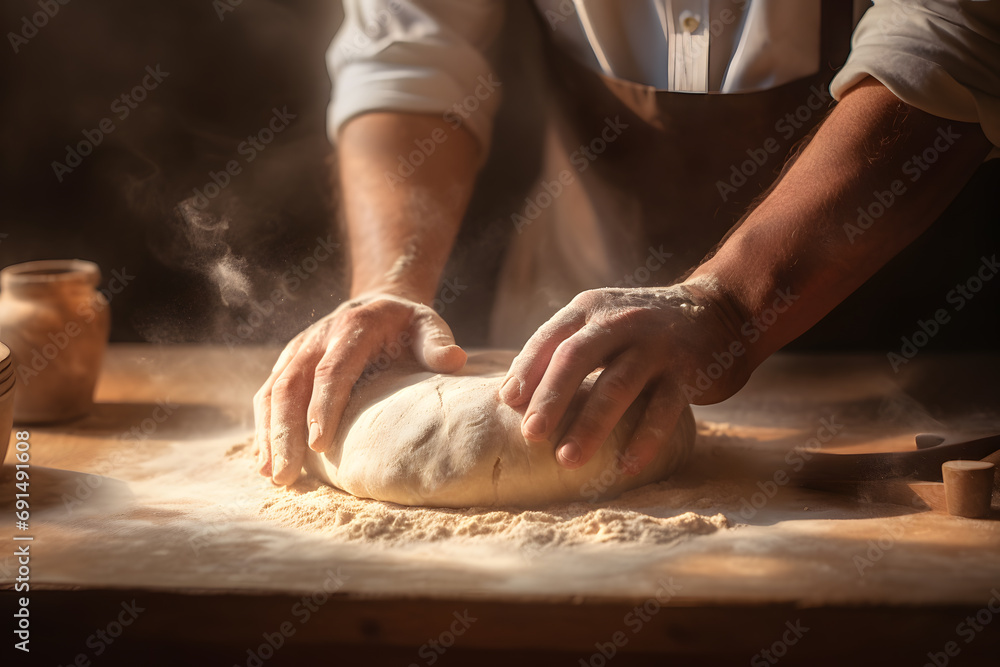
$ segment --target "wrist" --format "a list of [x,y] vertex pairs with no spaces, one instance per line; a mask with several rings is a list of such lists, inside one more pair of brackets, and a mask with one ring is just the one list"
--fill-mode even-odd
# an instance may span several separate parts
[[688,401],[694,404],[711,404],[727,399],[743,387],[755,367],[751,351],[753,340],[747,334],[745,308],[738,298],[729,291],[712,275],[703,274],[674,286],[685,301],[681,306],[681,312],[694,326],[690,327],[692,334],[687,342],[691,353],[680,380],[681,387]]
[[426,305],[430,304],[434,298],[436,287],[436,280],[432,283],[428,280],[421,281],[407,280],[388,281],[384,280],[374,281],[363,281],[353,280],[349,294],[351,299],[358,299],[379,296],[391,296]]

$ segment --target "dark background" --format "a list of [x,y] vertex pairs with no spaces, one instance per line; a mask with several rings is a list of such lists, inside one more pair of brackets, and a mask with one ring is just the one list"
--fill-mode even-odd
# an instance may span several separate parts
[[[249,303],[226,305],[209,272],[218,259],[232,255],[252,281],[251,300],[265,300],[292,265],[300,263],[335,227],[336,198],[329,185],[331,148],[325,136],[325,114],[331,88],[323,55],[340,22],[340,3],[333,0],[263,0],[143,2],[116,0],[71,0],[14,54],[7,33],[22,31],[21,19],[40,10],[36,1],[6,0],[0,9],[5,39],[0,47],[0,242],[0,266],[31,259],[80,257],[98,262],[107,280],[113,268],[137,276],[112,300],[113,341],[222,342],[251,312]],[[938,308],[952,308],[944,299],[948,291],[974,274],[982,256],[992,256],[1000,245],[1000,216],[996,198],[1000,160],[985,164],[942,220],[793,348],[892,351]],[[517,142],[495,141],[496,154],[479,181],[491,183],[492,201],[475,205],[460,242],[461,255],[446,272],[470,287],[446,314],[462,345],[484,344],[490,279],[505,246],[506,223],[496,210],[514,211],[533,172],[530,166],[516,173],[496,167],[516,157]],[[309,322],[329,311],[342,297],[344,262],[338,255],[325,262],[246,339],[250,342],[284,342]],[[997,350],[999,280],[991,282],[927,345],[932,350]],[[211,204],[213,230],[196,229],[177,212],[177,206],[233,158],[245,167]],[[58,182],[50,164],[108,116],[117,127],[77,168]],[[236,151],[240,142],[266,125],[276,106],[298,116],[250,165]],[[158,65],[170,75],[123,121],[113,115],[110,103],[142,80],[145,67]],[[516,85],[508,87],[497,132],[520,130]]]
[[[15,55],[6,37],[2,49],[3,72],[0,233],[0,265],[32,259],[78,257],[97,261],[108,279],[112,270],[125,268],[135,279],[112,299],[113,340],[191,341],[220,339],[250,313],[246,307],[227,308],[206,271],[227,252],[245,260],[245,271],[253,280],[256,300],[267,298],[286,270],[312,253],[317,238],[333,231],[324,115],[331,89],[323,54],[339,23],[340,3],[309,0],[270,2],[245,0],[220,16],[211,0],[147,2],[71,0]],[[314,304],[339,286],[343,263],[337,256],[325,262],[251,339],[287,339],[310,318]],[[229,219],[228,230],[193,230],[175,208],[234,158],[244,169],[212,202],[212,228]],[[53,160],[65,161],[66,143],[76,144],[105,117],[111,117],[117,128],[60,183],[51,168]],[[236,150],[241,142],[267,125],[276,107],[297,116],[250,164]],[[147,65],[170,73],[123,121],[110,108],[114,99],[142,81]],[[20,27],[21,17],[39,10],[36,2],[18,0],[3,3],[4,34]]]

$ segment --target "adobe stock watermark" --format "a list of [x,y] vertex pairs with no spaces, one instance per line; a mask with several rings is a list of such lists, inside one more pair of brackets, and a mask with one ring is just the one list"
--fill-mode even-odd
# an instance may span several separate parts
[[336,36],[336,42],[334,48],[338,58],[346,58],[353,54],[358,53],[369,46],[389,22],[393,16],[398,15],[402,8],[402,3],[398,0],[389,0],[384,7],[380,7],[371,18],[362,26],[352,24]]
[[317,245],[313,248],[312,252],[297,263],[292,264],[281,276],[281,286],[271,291],[267,298],[262,301],[250,298],[249,303],[250,312],[245,316],[238,317],[234,335],[224,331],[222,339],[231,351],[254,336],[255,331],[265,324],[289,295],[297,291],[319,268],[321,264],[329,260],[341,245],[332,240],[332,235],[328,235],[325,239],[321,237],[316,238]]
[[[636,606],[623,617],[623,624],[631,632],[631,636],[639,634],[648,623],[666,606],[683,590],[683,585],[674,581],[673,577],[656,581],[659,586],[655,594],[641,604]],[[595,650],[587,659],[579,658],[579,667],[604,667],[629,643],[630,637],[624,630],[618,630],[613,633],[607,641],[599,641],[594,644]]]
[[794,623],[790,621],[785,622],[785,629],[780,638],[776,640],[767,648],[761,650],[751,658],[750,663],[752,667],[765,667],[778,663],[781,658],[788,654],[789,648],[796,645],[810,628],[803,625],[801,619],[797,619]]
[[220,22],[224,22],[227,14],[235,11],[243,2],[243,0],[212,0],[212,6]]
[[654,273],[658,271],[666,265],[666,260],[672,257],[673,253],[664,252],[662,244],[658,248],[651,246],[648,247],[648,253],[645,262],[637,267],[632,273],[624,275],[622,279],[613,285],[613,287],[637,287],[642,285],[649,281]]
[[[413,139],[414,149],[406,154],[397,154],[397,165],[394,172],[386,170],[383,175],[390,191],[394,191],[397,185],[405,183],[429,158],[435,154],[439,146],[447,142],[451,134],[439,126],[431,131],[427,137]],[[483,103],[491,97],[503,84],[492,72],[486,75],[480,75],[477,79],[477,85],[471,93],[454,104],[442,114],[442,119],[447,122],[452,132],[463,126],[465,121],[480,109]]]
[[471,93],[455,103],[441,117],[448,123],[452,130],[456,130],[463,125],[465,120],[467,120],[480,109],[482,103],[489,99],[503,84],[492,72],[477,77],[477,84]]
[[242,173],[244,166],[253,162],[261,151],[273,142],[276,136],[288,128],[297,115],[289,112],[286,105],[280,111],[277,107],[272,108],[272,115],[266,124],[253,134],[249,135],[237,145],[236,152],[243,160],[231,159],[218,171],[210,170],[204,186],[194,188],[192,197],[188,199],[196,209],[203,210],[231,183],[233,178]]
[[[973,615],[967,617],[957,624],[954,633],[964,640],[965,645],[972,643],[992,622],[996,616],[1000,614],[1000,590],[994,588],[990,590],[991,596],[984,606]],[[923,667],[946,667],[951,661],[961,653],[962,647],[957,641],[951,640],[944,644],[940,651],[931,651],[927,653],[928,661],[924,663]]]
[[232,522],[242,517],[249,510],[253,510],[256,506],[254,499],[246,493],[242,493],[225,504],[218,504],[213,507],[213,520],[200,524],[198,531],[188,538],[188,544],[196,558],[199,557],[202,550],[211,546],[215,539],[230,529]]
[[[13,580],[17,574],[18,570],[18,560],[17,551],[12,555],[6,555],[0,565],[0,578]],[[18,591],[29,590],[23,583],[16,586],[14,590]]]
[[875,540],[868,540],[866,544],[867,548],[863,553],[854,555],[852,561],[856,568],[859,576],[863,577],[866,570],[875,566],[885,555],[889,551],[895,547],[898,541],[905,532],[903,527],[895,523],[888,523],[882,530],[882,534]]
[[[772,157],[782,151],[782,143],[772,135],[764,140],[760,146],[747,148],[745,152],[748,159],[730,165],[728,177],[726,180],[717,180],[715,185],[722,201],[726,202],[730,196],[735,194],[760,170],[766,166]],[[774,131],[786,142],[793,138],[796,132],[806,126],[817,112],[821,112],[827,107],[831,97],[828,89],[814,85],[809,88],[810,93],[802,104],[778,119],[774,125]]]
[[[371,382],[381,373],[388,369],[404,352],[412,347],[414,340],[409,330],[403,330],[397,335],[396,339],[382,346],[380,354],[366,365],[365,369],[355,384],[356,388]],[[449,279],[444,280],[436,298],[432,301],[431,306],[439,316],[443,314],[447,306],[453,303],[467,287],[460,282],[458,277],[453,280]]]
[[[834,415],[820,419],[820,425],[817,429],[814,437],[810,438],[800,447],[794,448],[785,455],[784,460],[787,467],[794,473],[800,472],[807,462],[812,459],[814,454],[822,449],[823,445],[831,441],[844,429],[844,425],[837,422]],[[785,486],[791,481],[791,477],[785,468],[778,468],[772,475],[770,480],[758,481],[756,485],[760,491],[755,492],[748,498],[744,497],[740,498],[740,508],[739,513],[743,520],[750,521],[777,493],[779,488]]]
[[120,602],[121,611],[103,627],[96,629],[85,641],[85,646],[92,651],[78,653],[67,665],[74,667],[88,667],[92,660],[101,656],[122,636],[127,628],[133,625],[145,608],[139,606],[134,598],[129,602]]
[[[942,327],[952,321],[952,314],[947,307],[934,310],[933,316],[926,320],[918,319],[915,330],[909,336],[905,335],[900,338],[901,344],[899,349],[887,353],[887,361],[894,372],[898,373],[901,367],[914,358],[941,331]],[[952,305],[955,313],[962,310],[984,287],[990,281],[1000,272],[1000,266],[994,253],[991,257],[981,256],[979,268],[963,282],[959,283],[945,295],[946,303]]]
[[147,439],[154,435],[161,425],[167,421],[181,405],[172,402],[168,399],[160,399],[156,403],[149,416],[134,425],[127,431],[122,433],[118,438],[122,441],[140,442]]
[[592,503],[598,502],[604,493],[619,480],[624,476],[629,474],[629,470],[635,469],[639,459],[629,453],[617,453],[610,464],[596,476],[581,485],[580,490],[580,495]]
[[9,31],[7,37],[15,55],[19,53],[22,47],[39,34],[40,30],[46,26],[60,11],[62,7],[68,5],[71,0],[40,0],[36,3],[40,10],[28,15],[22,16],[18,32]]
[[356,388],[366,385],[391,366],[392,362],[399,358],[405,350],[410,349],[413,343],[413,337],[408,330],[403,330],[397,335],[396,339],[382,346],[380,354],[366,365],[364,370],[354,386]]
[[300,627],[304,626],[332,597],[336,593],[342,589],[346,581],[350,579],[350,575],[342,573],[341,568],[337,567],[335,571],[331,568],[325,571],[326,576],[320,588],[304,596],[293,604],[289,611],[290,615],[298,624],[290,620],[282,621],[273,631],[261,633],[261,643],[246,649],[246,659],[241,663],[234,663],[232,667],[262,667],[277,654],[287,641],[295,635]]
[[[736,360],[747,352],[747,348],[742,340],[738,339],[731,342],[726,350],[719,352],[713,352],[714,361],[705,368],[697,370],[694,386],[687,384],[682,385],[682,390],[689,404],[701,396],[732,367]],[[800,297],[787,288],[780,288],[775,291],[775,298],[770,306],[762,310],[758,315],[743,323],[740,329],[740,334],[750,344],[755,343],[789,308]]]
[[461,283],[459,276],[452,279],[445,279],[440,287],[437,295],[433,300],[430,305],[439,315],[443,315],[449,305],[453,304],[468,287],[468,286]]
[[410,663],[409,667],[419,667],[423,665],[430,666],[435,664],[456,642],[459,637],[463,636],[478,619],[470,615],[469,610],[465,609],[461,614],[457,611],[453,612],[454,621],[434,639],[430,639],[418,649],[418,656],[422,659],[422,663]]
[[[573,172],[569,168],[561,170],[550,182],[543,179],[537,188],[535,194],[525,198],[525,205],[521,212],[511,213],[510,220],[518,234],[522,233],[524,228],[533,222],[570,186],[577,180]],[[570,154],[569,160],[578,174],[584,173],[599,156],[607,150],[608,146],[614,143],[629,126],[620,120],[620,115],[613,119],[607,116],[604,120],[604,126],[589,142],[582,144]]]
[[[873,201],[866,206],[858,206],[858,216],[855,223],[844,223],[843,228],[850,244],[854,244],[856,238],[864,233],[894,205],[898,198],[906,193],[908,189],[903,179],[894,179],[886,190],[873,190]],[[916,183],[961,136],[952,130],[952,125],[946,128],[938,128],[938,133],[931,145],[922,151],[919,155],[915,154],[903,164],[901,170],[903,174],[908,176],[911,184]]]
[[[68,319],[61,331],[49,332],[47,336],[49,340],[41,345],[32,348],[28,359],[18,362],[17,369],[19,380],[25,387],[29,386],[32,380],[36,377],[69,346],[70,342],[82,333],[83,329],[77,319]],[[123,266],[121,270],[112,270],[112,274],[105,287],[98,289],[98,297],[91,301],[79,303],[75,314],[85,324],[89,324],[111,303],[115,296],[121,293],[137,276],[128,273],[127,268]]]
[[[72,493],[64,492],[60,498],[68,516],[90,499],[97,490],[102,487],[111,474],[123,461],[125,457],[121,450],[115,450],[108,456],[95,463],[91,474],[77,476],[76,486]],[[149,438],[180,406],[167,400],[159,400],[149,416],[118,437],[122,441],[137,442]]]
[[65,145],[66,152],[63,162],[56,160],[52,161],[51,166],[57,181],[61,183],[66,175],[71,173],[82,164],[84,158],[88,156],[102,143],[105,138],[117,129],[114,118],[123,122],[170,74],[161,70],[161,64],[153,66],[146,66],[144,76],[136,85],[113,100],[110,105],[111,116],[103,117],[93,129],[83,129],[82,134],[83,138],[74,145]]
[[888,35],[908,23],[911,17],[922,14],[922,8],[915,3],[898,0],[891,0],[887,2],[880,3],[879,9],[885,9],[887,5],[893,7],[890,14],[881,16],[877,24],[879,29],[883,36]]
[[94,464],[94,473],[83,475],[78,475],[76,486],[72,493],[63,492],[61,498],[67,516],[71,516],[76,509],[81,506],[102,486],[112,473],[125,459],[124,453],[119,450],[115,450],[107,457]]

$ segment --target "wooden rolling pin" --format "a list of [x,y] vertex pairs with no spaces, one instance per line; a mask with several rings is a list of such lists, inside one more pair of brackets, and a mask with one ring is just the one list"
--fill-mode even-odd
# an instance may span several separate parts
[[994,489],[1000,490],[1000,434],[969,440],[960,438],[921,434],[916,437],[917,450],[909,452],[843,455],[817,453],[792,479],[801,486],[837,492],[857,494],[861,491],[872,500],[914,506],[925,505],[933,510],[970,518],[980,518],[989,516]]
[[980,460],[1000,451],[1000,433],[965,441],[959,436],[950,437],[921,434],[916,437],[918,449],[906,452],[847,454],[814,453],[798,472],[790,475],[793,481],[800,486],[812,486],[833,483],[875,481],[905,478],[929,481],[942,481],[941,467],[945,462],[955,460]]

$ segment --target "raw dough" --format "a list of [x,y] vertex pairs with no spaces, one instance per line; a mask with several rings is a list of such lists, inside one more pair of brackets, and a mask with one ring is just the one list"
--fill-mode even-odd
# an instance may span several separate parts
[[[569,471],[556,463],[554,443],[529,443],[519,433],[523,411],[510,408],[499,399],[497,390],[516,352],[491,351],[472,354],[460,374],[447,375],[401,370],[384,371],[356,388],[332,450],[324,455],[309,451],[305,467],[321,479],[356,496],[410,505],[446,507],[495,506],[537,506],[566,501],[594,501],[614,497],[625,491],[667,477],[685,460],[694,443],[695,427],[691,410],[686,407],[669,444],[661,448],[657,458],[634,478],[622,472],[617,456],[628,442],[645,406],[641,401],[631,407],[598,453],[584,467]],[[584,383],[567,414],[574,414],[596,378],[595,372]],[[556,431],[556,441],[568,424],[565,419]]]

